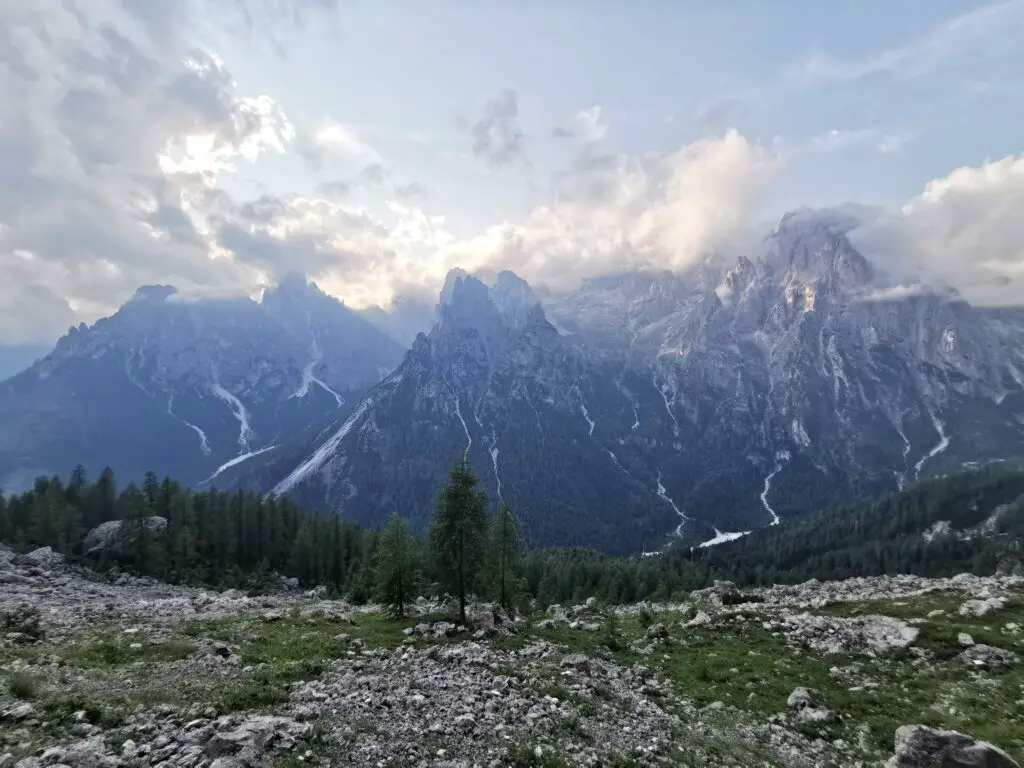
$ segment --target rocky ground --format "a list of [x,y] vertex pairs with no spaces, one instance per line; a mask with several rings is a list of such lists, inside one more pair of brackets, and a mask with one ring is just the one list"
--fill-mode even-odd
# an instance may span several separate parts
[[1012,766],[1024,756],[1024,582],[1016,577],[933,579],[903,577],[806,584],[740,592],[728,583],[694,593],[686,603],[605,608],[590,601],[512,620],[491,606],[474,606],[471,628],[456,627],[446,606],[421,600],[406,620],[299,591],[257,597],[166,585],[126,577],[103,577],[69,567],[47,550],[19,556],[0,548],[0,768],[155,766],[234,768],[261,765],[448,766],[931,766]]

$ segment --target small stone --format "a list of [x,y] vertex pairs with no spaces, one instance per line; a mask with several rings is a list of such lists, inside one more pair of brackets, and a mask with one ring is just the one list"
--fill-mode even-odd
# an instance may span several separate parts
[[787,700],[787,706],[791,708],[802,709],[806,707],[813,706],[815,703],[811,693],[807,688],[802,687],[798,687],[790,694]]
[[591,668],[591,662],[589,658],[583,654],[578,653],[568,655],[562,659],[561,664],[562,667],[580,670],[587,671]]
[[975,642],[972,636],[967,633],[962,632],[958,634],[958,643],[962,646],[966,647],[973,646]]

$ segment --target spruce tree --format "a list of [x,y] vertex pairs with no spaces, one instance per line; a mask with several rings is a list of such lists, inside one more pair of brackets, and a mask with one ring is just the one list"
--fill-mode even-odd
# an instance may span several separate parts
[[412,597],[418,580],[418,562],[417,541],[407,523],[397,512],[393,512],[386,527],[381,533],[376,554],[377,598],[381,603],[391,606],[392,613],[399,617],[404,617],[406,605]]
[[500,606],[512,615],[521,573],[523,548],[517,521],[514,514],[506,504],[502,504],[497,512],[490,519],[490,559],[492,563],[495,595]]
[[444,588],[458,597],[461,623],[466,624],[466,601],[468,593],[478,586],[483,564],[485,560],[487,519],[486,508],[486,492],[476,490],[477,480],[468,462],[466,455],[449,473],[448,484],[441,490],[429,531],[429,540],[438,582]]

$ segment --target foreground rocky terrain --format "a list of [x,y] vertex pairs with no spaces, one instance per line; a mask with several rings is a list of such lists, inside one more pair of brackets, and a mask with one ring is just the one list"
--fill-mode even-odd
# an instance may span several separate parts
[[911,576],[783,586],[741,593],[725,582],[693,594],[684,604],[601,607],[592,599],[576,606],[551,606],[513,621],[491,606],[475,605],[468,629],[451,623],[449,606],[421,599],[405,620],[330,598],[320,590],[258,596],[171,586],[124,576],[101,576],[69,567],[48,549],[21,556],[0,548],[0,767],[216,766],[296,765],[443,766],[681,765],[692,766],[1012,766],[1024,756],[1024,581],[1014,576],[928,580]]

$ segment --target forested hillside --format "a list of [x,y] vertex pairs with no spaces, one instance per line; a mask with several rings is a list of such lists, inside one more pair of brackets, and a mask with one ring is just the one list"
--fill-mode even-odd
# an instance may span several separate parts
[[[473,564],[481,577],[472,586],[488,593],[498,590],[493,564],[500,558],[510,577],[500,586],[520,599],[536,598],[542,604],[594,596],[612,602],[669,599],[721,579],[747,586],[898,573],[943,576],[965,571],[984,573],[1021,567],[1024,536],[1024,470],[988,469],[932,480],[896,494],[790,520],[725,545],[695,549],[679,547],[659,556],[622,558],[579,549],[536,550],[519,557],[518,531],[499,513],[482,516]],[[396,546],[405,547],[400,560],[411,576],[404,589],[437,590],[440,577],[436,565],[438,541],[416,538],[396,515],[387,529],[369,531],[341,518],[308,513],[287,499],[245,492],[193,491],[174,481],[149,474],[141,487],[131,484],[119,490],[109,470],[93,482],[79,468],[66,483],[58,478],[39,479],[31,491],[0,500],[0,541],[25,549],[46,546],[100,568],[117,567],[174,582],[260,589],[289,576],[308,586],[323,585],[358,602],[392,597]],[[86,535],[102,523],[121,520],[115,543],[97,547]],[[471,470],[465,492],[479,510],[486,507],[486,497],[475,489]]]

